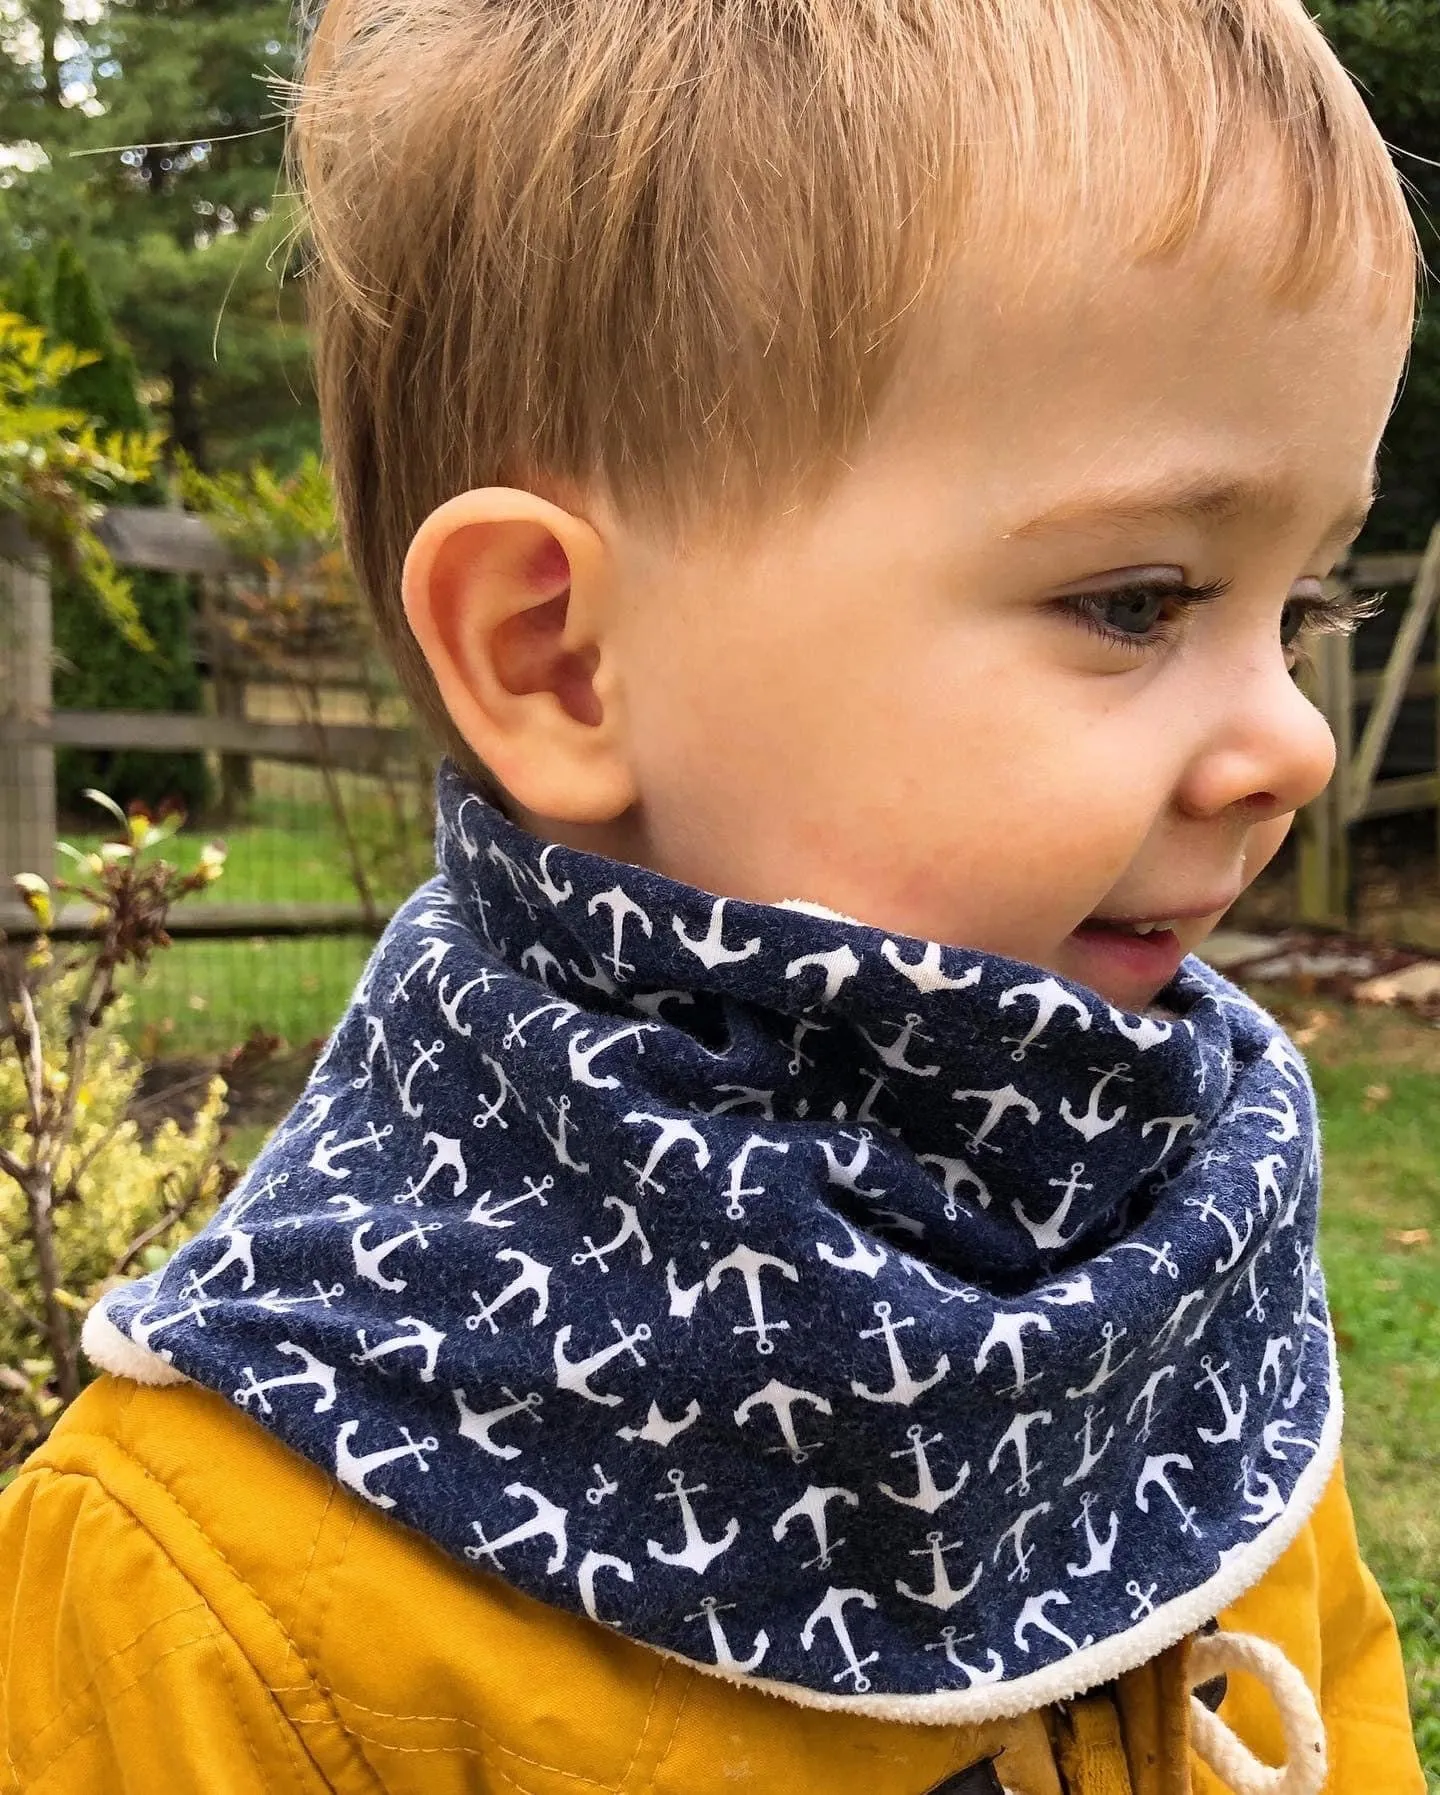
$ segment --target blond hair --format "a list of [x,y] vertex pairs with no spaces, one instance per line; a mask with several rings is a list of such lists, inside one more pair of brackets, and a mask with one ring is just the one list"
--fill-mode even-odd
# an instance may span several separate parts
[[1254,157],[1280,151],[1285,219],[1252,248],[1256,275],[1275,295],[1301,298],[1357,269],[1411,298],[1418,259],[1400,182],[1356,91],[1299,0],[327,0],[294,95],[290,154],[315,254],[309,278],[321,408],[350,557],[411,695],[472,774],[480,771],[448,720],[400,610],[400,574],[411,535],[433,507],[468,487],[541,479],[603,487],[617,505],[679,527],[787,503],[842,465],[893,370],[907,315],[953,256],[1038,261],[1064,235],[1100,236],[1140,258],[1185,246]]

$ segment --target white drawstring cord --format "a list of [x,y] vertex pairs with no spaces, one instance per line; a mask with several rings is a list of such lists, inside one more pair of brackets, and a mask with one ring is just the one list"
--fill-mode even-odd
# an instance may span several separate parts
[[1324,1726],[1312,1693],[1302,1674],[1276,1645],[1249,1634],[1220,1631],[1195,1638],[1189,1658],[1191,1682],[1200,1684],[1228,1670],[1248,1671],[1267,1688],[1278,1711],[1288,1759],[1280,1768],[1262,1764],[1224,1723],[1192,1694],[1191,1699],[1191,1743],[1197,1754],[1236,1795],[1319,1795],[1328,1774]]

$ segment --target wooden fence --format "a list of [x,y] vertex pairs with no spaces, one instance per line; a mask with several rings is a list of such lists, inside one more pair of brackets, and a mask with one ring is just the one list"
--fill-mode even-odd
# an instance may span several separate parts
[[[272,758],[371,773],[413,755],[414,739],[405,728],[253,721],[243,715],[243,685],[216,679],[217,715],[54,711],[51,688],[52,640],[48,569],[11,521],[0,517],[0,927],[28,929],[29,915],[9,898],[11,876],[22,871],[51,872],[56,831],[54,750],[60,746],[202,751],[232,757]],[[1350,828],[1361,819],[1434,808],[1440,833],[1440,683],[1435,662],[1421,665],[1420,657],[1440,591],[1440,530],[1438,523],[1422,555],[1356,556],[1339,572],[1338,583],[1358,593],[1409,585],[1409,594],[1386,665],[1375,673],[1356,673],[1351,638],[1320,638],[1310,679],[1311,693],[1331,724],[1338,744],[1337,776],[1298,820],[1299,919],[1328,926],[1344,923],[1350,903]],[[107,512],[99,531],[120,564],[222,579],[235,568],[230,554],[201,519],[179,511],[117,507]],[[175,915],[175,930],[207,934],[361,931],[375,924],[360,906],[302,905],[223,906],[209,903]],[[1401,705],[1409,698],[1436,696],[1436,766],[1434,772],[1382,780],[1380,771]],[[1369,707],[1357,742],[1356,707]],[[84,919],[71,915],[65,926],[79,930]]]

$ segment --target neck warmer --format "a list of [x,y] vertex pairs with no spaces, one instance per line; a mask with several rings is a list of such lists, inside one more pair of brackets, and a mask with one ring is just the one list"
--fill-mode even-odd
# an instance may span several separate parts
[[362,1496],[482,1571],[706,1669],[817,1706],[950,1724],[1013,1714],[1067,1697],[1149,1659],[1254,1584],[1297,1533],[1334,1466],[1341,1420],[1331,1332],[1315,1247],[1319,1159],[1313,1092],[1299,1054],[1257,1005],[1193,957],[1163,994],[1165,1017],[1130,1015],[1039,967],[879,930],[810,905],[743,902],[522,833],[446,767],[439,780],[438,874],[390,924],[296,1108],[212,1221],[156,1273],[110,1292],[86,1326],[90,1357],[129,1376],[206,1384]]

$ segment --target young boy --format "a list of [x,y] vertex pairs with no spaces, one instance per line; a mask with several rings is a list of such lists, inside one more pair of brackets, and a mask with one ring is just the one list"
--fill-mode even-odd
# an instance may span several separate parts
[[1309,1080],[1277,1026],[1192,955],[1332,772],[1331,740],[1292,678],[1308,630],[1345,625],[1323,581],[1363,518],[1410,325],[1415,246],[1384,146],[1298,0],[332,0],[316,31],[294,130],[310,215],[321,397],[353,563],[418,703],[445,736],[436,878],[402,908],[297,1108],[217,1219],[154,1277],[110,1293],[85,1333],[106,1368],[0,1504],[7,1786],[34,1791],[1011,1791],[1018,1795],[1420,1791],[1393,1623],[1358,1556],[1338,1460],[1340,1401],[1314,1235],[1319,1164]]

